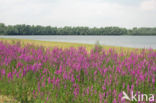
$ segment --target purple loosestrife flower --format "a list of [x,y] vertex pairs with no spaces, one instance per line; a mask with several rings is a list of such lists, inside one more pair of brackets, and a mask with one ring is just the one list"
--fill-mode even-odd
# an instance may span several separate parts
[[5,76],[5,69],[1,69],[0,72],[1,78],[2,80],[3,76]]
[[153,75],[152,82],[155,86],[155,77]]
[[47,100],[49,99],[47,95],[46,101],[49,101]]
[[97,73],[97,69],[94,73],[94,77]]
[[139,84],[138,78],[136,81],[136,86],[140,85]]
[[48,78],[48,84],[52,83],[51,82],[51,78],[49,76]]
[[59,75],[59,70],[55,70],[54,74],[55,73],[57,75]]
[[48,71],[48,69],[44,68],[43,73],[47,73]]
[[61,64],[58,71],[58,75],[59,73],[61,75],[63,68]]
[[91,97],[93,94],[93,86],[92,84],[90,91],[91,93]]
[[24,77],[26,74],[26,69],[24,68],[22,73],[22,77]]
[[97,90],[94,90],[94,94],[97,94]]
[[45,87],[45,79],[42,83],[42,87]]
[[71,76],[71,82],[73,82],[74,84],[75,80],[73,73]]
[[116,97],[113,101],[113,103],[117,103]]
[[59,80],[58,76],[56,80],[55,83],[56,81],[56,86],[59,87],[60,78]]
[[16,68],[13,73],[14,76],[17,72]]
[[117,96],[117,92],[115,88],[113,91],[114,98],[115,97]]
[[9,80],[10,79],[13,79],[12,73],[10,71],[7,76]]
[[21,62],[18,62],[16,66],[16,68],[20,68],[24,66],[23,65]]
[[128,83],[127,87],[127,91],[130,92],[130,88]]
[[123,83],[122,86],[123,90],[125,87],[125,83]]
[[107,90],[106,89],[105,83],[102,87],[103,91]]
[[99,97],[100,103],[102,103],[103,99],[103,97],[102,93],[99,93]]
[[19,76],[20,72],[17,72],[16,75],[17,78],[19,78]]
[[73,90],[75,91],[73,92],[75,97],[77,97],[79,94],[79,87],[77,87]]
[[35,63],[32,67],[32,71],[35,72],[36,66],[35,68]]
[[41,78],[41,80],[43,80],[45,76],[46,75],[42,75]]
[[89,95],[89,86],[86,90],[87,95]]
[[33,72],[38,71],[41,69],[42,65],[41,63],[34,63],[32,67],[32,70]]
[[25,56],[24,59],[25,62],[31,62],[33,58],[31,55],[27,55],[29,56]]
[[123,93],[121,91],[118,95],[118,100],[122,100],[121,99],[123,95]]
[[[15,81],[19,82],[17,79],[23,77],[24,80],[27,72],[32,71],[35,73],[35,76],[38,83],[36,86],[36,90],[32,93],[34,98],[38,98],[42,97],[43,102],[51,102],[47,99],[50,95],[47,93],[51,91],[51,89],[55,91],[61,89],[65,89],[60,91],[63,93],[53,92],[52,94],[56,96],[61,98],[66,93],[69,98],[71,94],[75,97],[72,102],[77,102],[79,101],[77,97],[82,94],[82,101],[89,102],[97,102],[108,103],[112,100],[112,103],[124,103],[127,101],[121,101],[122,95],[122,91],[124,91],[130,95],[130,91],[137,90],[148,90],[152,93],[155,88],[155,77],[156,65],[155,61],[156,53],[155,51],[139,50],[139,54],[135,51],[124,51],[122,50],[120,54],[116,49],[103,50],[99,52],[92,50],[88,53],[84,48],[65,48],[67,49],[53,48],[52,50],[49,48],[45,50],[41,47],[37,47],[30,45],[24,46],[24,48],[19,45],[12,45],[8,44],[6,45],[0,42],[0,74],[1,78],[6,75],[9,81],[15,76]],[[139,88],[137,87],[145,83],[146,84]],[[72,94],[68,93],[68,91],[72,91]],[[153,87],[152,89],[148,88],[148,86]],[[18,63],[14,63],[14,59],[16,62]],[[11,67],[15,67],[14,69]],[[56,98],[56,100],[60,98]],[[48,88],[42,88],[47,87]]]
[[55,75],[51,81],[52,84],[55,85]]
[[108,68],[104,68],[103,72],[104,76],[108,70]]
[[105,101],[104,99],[104,103],[107,103],[106,99]]
[[66,70],[63,74],[63,79],[65,80],[69,79],[68,78]]
[[40,94],[40,89],[41,91],[40,87],[40,83],[39,81],[37,85],[38,87],[38,91]]
[[121,70],[120,67],[117,67],[116,69],[120,74]]
[[132,84],[131,86],[131,90],[132,92],[134,88],[134,84]]
[[6,72],[5,73],[5,69],[1,69],[1,75],[4,76]]

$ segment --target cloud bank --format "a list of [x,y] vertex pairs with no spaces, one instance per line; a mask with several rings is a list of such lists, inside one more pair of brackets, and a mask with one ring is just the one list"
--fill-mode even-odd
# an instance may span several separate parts
[[48,25],[61,27],[62,26],[87,26],[92,27],[97,26],[95,27],[113,26],[128,27],[126,28],[137,27],[144,27],[149,26],[151,27],[156,26],[156,0],[139,0],[140,2],[136,4],[131,5],[133,4],[128,5],[128,3],[126,4],[119,2],[115,2],[115,0],[111,0],[111,2],[107,1],[99,0],[47,0],[0,0],[0,22],[2,22],[8,24],[19,24],[40,25]]

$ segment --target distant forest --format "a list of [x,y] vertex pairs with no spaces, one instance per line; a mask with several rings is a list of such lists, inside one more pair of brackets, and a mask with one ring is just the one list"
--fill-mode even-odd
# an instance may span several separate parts
[[6,26],[4,23],[0,23],[0,35],[156,35],[156,27],[151,28],[147,27],[135,28],[137,27],[135,27],[131,29],[122,28],[118,27],[103,27],[99,28],[93,27],[95,28],[83,27],[70,27],[72,26],[58,27],[45,26],[35,25],[37,26],[31,25],[27,25],[23,24],[17,25],[10,25]]

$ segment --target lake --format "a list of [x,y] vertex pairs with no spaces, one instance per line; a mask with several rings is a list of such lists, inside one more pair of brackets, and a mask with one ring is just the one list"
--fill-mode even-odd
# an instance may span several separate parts
[[116,46],[126,47],[139,48],[151,48],[156,49],[156,36],[68,36],[70,35],[66,36],[48,36],[50,35],[44,36],[46,35],[42,36],[36,36],[32,35],[34,36],[0,36],[0,38],[9,38],[26,39],[37,40],[48,41],[52,41],[65,42],[82,43],[90,44],[94,44],[98,41],[101,45]]

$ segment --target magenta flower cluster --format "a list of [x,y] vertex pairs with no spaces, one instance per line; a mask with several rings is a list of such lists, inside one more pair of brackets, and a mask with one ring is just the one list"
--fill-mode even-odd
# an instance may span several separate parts
[[9,95],[15,96],[19,101],[30,100],[38,102],[39,101],[43,101],[47,103],[125,103],[126,101],[121,100],[123,94],[121,93],[124,91],[130,94],[131,91],[139,91],[145,93],[156,93],[156,55],[156,51],[151,49],[146,50],[146,49],[139,50],[135,49],[132,51],[125,52],[124,50],[119,51],[112,49],[107,50],[103,49],[100,51],[95,49],[99,48],[92,49],[89,53],[84,47],[74,48],[68,48],[64,49],[55,47],[46,49],[42,47],[39,47],[31,45],[26,45],[22,48],[19,43],[13,45],[1,42],[0,43],[0,93],[7,94],[9,91]]

